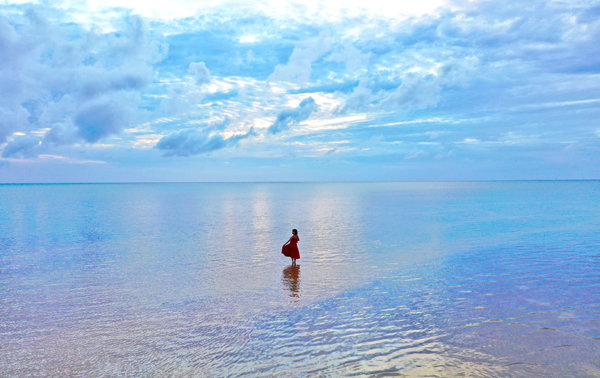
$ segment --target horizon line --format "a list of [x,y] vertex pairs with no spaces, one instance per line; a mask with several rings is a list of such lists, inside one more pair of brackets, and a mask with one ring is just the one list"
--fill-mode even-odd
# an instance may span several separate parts
[[346,180],[330,180],[284,181],[101,181],[79,182],[75,181],[55,182],[0,182],[0,185],[79,185],[136,184],[305,184],[332,183],[330,184],[343,183],[351,184],[354,183],[474,183],[497,182],[570,182],[593,181],[600,181],[600,178],[583,178],[579,179],[484,179],[462,180]]

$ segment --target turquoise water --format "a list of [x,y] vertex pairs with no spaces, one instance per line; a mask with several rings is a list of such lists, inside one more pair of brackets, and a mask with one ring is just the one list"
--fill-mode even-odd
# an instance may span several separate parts
[[[219,184],[0,185],[0,376],[29,375],[152,375],[371,375],[376,374],[510,376],[600,376],[600,181],[568,182]],[[296,269],[279,253],[292,228],[299,229],[301,258]]]

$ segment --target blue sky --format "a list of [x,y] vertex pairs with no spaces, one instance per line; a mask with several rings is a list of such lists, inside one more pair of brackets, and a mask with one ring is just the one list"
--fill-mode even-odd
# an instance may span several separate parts
[[358,1],[151,1],[115,0],[31,2],[0,1],[0,182],[206,181],[419,180],[554,179],[600,179],[600,1],[422,1],[418,2]]

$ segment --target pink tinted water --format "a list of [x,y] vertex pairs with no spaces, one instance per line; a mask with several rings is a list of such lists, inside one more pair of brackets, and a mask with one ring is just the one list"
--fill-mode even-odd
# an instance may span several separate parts
[[[600,182],[503,182],[495,183],[246,184],[32,185],[1,185],[0,195],[0,375],[363,375],[380,374],[508,376],[600,376],[600,241]],[[293,228],[300,229],[300,267],[293,269],[279,251]]]

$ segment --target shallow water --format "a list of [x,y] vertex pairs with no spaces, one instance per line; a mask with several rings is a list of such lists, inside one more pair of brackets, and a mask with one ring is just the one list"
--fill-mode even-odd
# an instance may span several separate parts
[[[109,184],[87,185],[0,185],[0,376],[25,375],[370,375],[374,374],[510,376],[600,376],[600,181],[577,182],[400,183],[312,184]],[[296,269],[279,253],[292,228],[299,228],[301,258]]]

